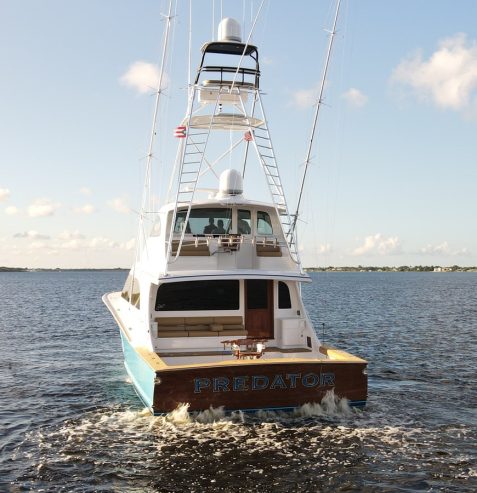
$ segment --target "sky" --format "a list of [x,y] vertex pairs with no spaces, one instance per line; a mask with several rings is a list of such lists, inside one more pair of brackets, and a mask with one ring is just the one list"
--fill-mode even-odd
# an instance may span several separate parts
[[[387,265],[477,265],[476,189],[477,71],[477,4],[474,0],[394,1],[370,0],[343,0],[312,157],[299,224],[299,243],[304,266]],[[0,11],[0,266],[39,268],[128,268],[133,260],[145,166],[163,38],[168,1],[87,0],[66,2],[59,0],[1,0]],[[294,211],[323,67],[335,1],[325,0],[302,1],[264,0],[251,38],[260,50],[263,100],[290,208]],[[168,171],[178,143],[172,133],[186,111],[188,70],[189,1],[179,0],[172,24],[171,48],[165,70],[153,179],[159,202],[167,186]],[[263,0],[192,1],[192,72],[199,62],[200,46],[215,37],[220,17],[236,17],[247,36]],[[245,195],[263,200],[266,195],[252,183]]]

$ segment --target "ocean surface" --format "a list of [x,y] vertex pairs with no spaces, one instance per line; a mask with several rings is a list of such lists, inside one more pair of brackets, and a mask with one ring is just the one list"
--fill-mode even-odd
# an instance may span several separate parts
[[153,417],[144,413],[123,368],[120,341],[115,323],[101,300],[101,294],[121,288],[127,273],[115,271],[97,272],[58,272],[0,273],[0,492],[9,492],[317,492],[358,491],[375,492],[416,491],[477,492],[477,273],[312,273],[314,283],[303,288],[306,305],[320,335],[324,332],[325,342],[351,351],[369,361],[369,402],[364,411],[352,410],[344,402],[331,399],[321,405],[309,405],[292,414],[223,415],[218,409],[191,416],[185,406],[164,417]]

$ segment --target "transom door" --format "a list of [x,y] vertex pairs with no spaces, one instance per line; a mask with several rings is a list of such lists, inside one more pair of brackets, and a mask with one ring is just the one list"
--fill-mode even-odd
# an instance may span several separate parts
[[245,327],[248,332],[248,336],[261,338],[274,339],[273,286],[273,280],[252,279],[254,280],[245,280]]

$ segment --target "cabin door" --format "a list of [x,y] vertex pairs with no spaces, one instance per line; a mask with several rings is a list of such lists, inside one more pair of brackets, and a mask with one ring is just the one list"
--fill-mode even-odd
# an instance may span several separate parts
[[245,280],[245,327],[248,332],[248,337],[253,337],[270,339],[274,339],[273,286],[273,280],[267,280],[255,279],[253,280]]

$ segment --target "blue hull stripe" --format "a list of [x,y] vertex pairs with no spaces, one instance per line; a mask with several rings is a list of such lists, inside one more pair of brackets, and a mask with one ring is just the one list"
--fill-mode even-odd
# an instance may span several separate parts
[[136,392],[146,407],[152,411],[153,406],[155,371],[144,361],[131,345],[124,333],[120,330],[124,356],[124,364],[128,374],[132,381]]

